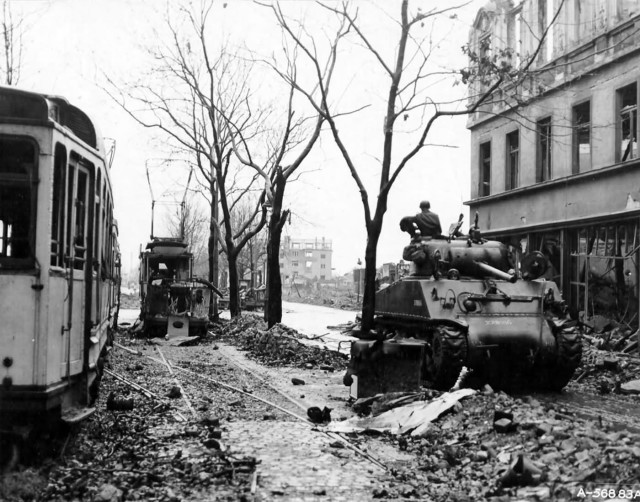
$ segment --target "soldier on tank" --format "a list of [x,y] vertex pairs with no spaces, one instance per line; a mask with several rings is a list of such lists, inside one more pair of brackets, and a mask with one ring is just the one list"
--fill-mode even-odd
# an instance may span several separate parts
[[425,200],[420,203],[421,212],[412,217],[408,217],[402,218],[400,225],[400,229],[407,232],[413,237],[417,237],[416,231],[419,230],[421,237],[436,237],[441,236],[442,232],[439,216],[430,210],[430,202]]
[[442,232],[439,216],[430,210],[430,202],[425,200],[420,203],[421,212],[415,215],[414,219],[423,237],[431,237],[440,236]]

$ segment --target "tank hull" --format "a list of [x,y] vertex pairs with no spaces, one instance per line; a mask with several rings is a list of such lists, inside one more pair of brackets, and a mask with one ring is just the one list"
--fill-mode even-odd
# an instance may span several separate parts
[[[551,311],[562,302],[556,283],[540,280],[511,282],[484,278],[452,280],[410,276],[394,283],[376,293],[375,342],[361,340],[352,345],[351,362],[345,383],[357,383],[351,394],[360,396],[399,390],[416,390],[425,382],[446,391],[455,383],[462,367],[471,369],[475,379],[489,383],[494,388],[519,388],[532,386],[557,390],[565,385],[579,362],[580,339],[571,338],[569,360],[561,353],[567,339],[564,318]],[[381,385],[362,385],[362,374],[369,381],[383,381],[392,372],[371,370],[371,366],[384,369],[390,353],[398,350],[393,346],[409,342],[423,347],[412,347],[414,354],[421,353],[422,362],[417,369],[414,362],[412,374],[419,374],[421,383],[416,384],[416,378],[410,379],[411,385],[401,377],[394,382],[388,379]]]

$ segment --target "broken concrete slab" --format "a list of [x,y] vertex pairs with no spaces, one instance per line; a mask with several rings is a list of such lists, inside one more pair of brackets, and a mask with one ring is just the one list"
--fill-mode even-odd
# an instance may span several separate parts
[[397,407],[373,417],[360,418],[356,417],[340,422],[333,422],[327,427],[330,431],[347,433],[369,431],[389,432],[393,434],[404,434],[409,433],[413,436],[419,437],[427,431],[431,422],[435,420],[446,411],[453,407],[460,400],[477,392],[472,389],[460,389],[460,390],[443,394],[439,397],[430,401],[419,401],[410,403],[404,406]]
[[640,394],[640,380],[631,380],[633,381],[626,382],[620,385],[620,392],[626,394]]

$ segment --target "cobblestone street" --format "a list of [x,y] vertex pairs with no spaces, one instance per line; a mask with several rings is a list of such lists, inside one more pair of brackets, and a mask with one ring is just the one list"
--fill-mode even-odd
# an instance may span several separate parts
[[307,424],[294,421],[266,421],[258,426],[252,421],[237,421],[228,424],[227,436],[230,447],[257,458],[260,462],[257,467],[257,500],[262,501],[280,500],[293,501],[343,501],[368,500],[372,498],[374,489],[378,486],[381,478],[386,476],[385,471],[347,448],[325,433],[313,429]]

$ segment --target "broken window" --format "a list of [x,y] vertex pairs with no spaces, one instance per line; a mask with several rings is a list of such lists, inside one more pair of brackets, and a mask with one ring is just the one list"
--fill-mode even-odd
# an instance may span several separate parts
[[552,164],[551,133],[551,118],[546,118],[538,122],[537,127],[537,182],[546,181],[552,179],[552,173],[551,168]]
[[588,101],[573,107],[573,141],[572,164],[572,172],[575,174],[586,171],[591,170],[591,130],[590,107],[590,102]]
[[491,142],[485,142],[480,145],[480,166],[479,187],[479,191],[478,195],[481,197],[490,195],[491,173]]
[[587,227],[574,232],[571,257],[572,261],[571,279],[573,288],[572,304],[588,318],[598,315],[629,324],[638,325],[638,280],[640,272],[638,265],[638,224],[634,222],[619,224],[610,224]]
[[506,165],[507,170],[506,177],[506,190],[517,188],[519,184],[519,131],[515,131],[506,135],[507,154]]
[[618,126],[620,142],[619,144],[618,159],[623,162],[632,159],[637,158],[638,154],[637,147],[637,85],[634,83],[618,90],[618,103],[619,107],[618,120]]
[[33,267],[35,241],[35,225],[36,185],[37,181],[36,164],[37,155],[35,143],[29,139],[5,136],[0,138],[0,263],[3,267],[14,268]]

